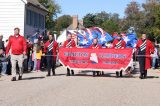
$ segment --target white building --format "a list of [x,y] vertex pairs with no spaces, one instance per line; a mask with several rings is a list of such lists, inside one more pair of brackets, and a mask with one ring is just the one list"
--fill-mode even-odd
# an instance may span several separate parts
[[19,27],[21,31],[20,32],[21,35],[29,36],[30,35],[34,35],[37,30],[40,30],[38,31],[43,32],[45,29],[45,15],[47,15],[48,11],[45,7],[40,4],[37,0],[0,0],[0,34],[3,34],[5,40],[9,38],[9,36],[14,34],[14,29],[15,27]]

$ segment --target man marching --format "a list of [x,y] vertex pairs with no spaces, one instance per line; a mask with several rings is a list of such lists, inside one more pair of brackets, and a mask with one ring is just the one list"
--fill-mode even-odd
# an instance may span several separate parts
[[[93,44],[89,47],[92,49],[98,49],[102,48],[102,46],[98,44],[98,40],[99,39],[95,38],[93,40]],[[100,76],[100,71],[93,71],[93,77],[95,77],[96,72],[98,77],[99,74]],[[104,72],[101,73],[104,74]]]
[[151,68],[151,59],[150,54],[153,53],[154,53],[154,47],[151,41],[147,39],[146,38],[146,34],[142,34],[142,37],[137,43],[136,49],[138,50],[138,57],[140,68],[140,79],[143,79],[147,77],[147,69]]
[[[113,44],[113,48],[118,49],[124,49],[126,47],[126,43],[125,42],[122,38],[122,35],[120,34],[114,39]],[[117,70],[116,72],[116,76],[119,77],[119,76],[122,77],[122,71],[120,71],[120,74]]]
[[49,39],[44,45],[44,53],[46,54],[47,64],[47,69],[48,73],[47,76],[50,76],[51,74],[51,68],[52,70],[53,75],[55,75],[55,70],[56,58],[57,52],[56,51],[58,48],[58,44],[55,40],[54,42],[53,35],[49,35],[49,37],[48,35]]
[[[68,33],[67,39],[64,43],[63,47],[66,48],[71,48],[76,47],[76,43],[75,42],[72,38],[72,34],[70,33]],[[68,67],[67,70],[67,76],[70,76],[70,69]],[[74,71],[72,70],[71,70],[71,74],[74,75]]]
[[14,31],[14,35],[12,36],[10,36],[8,44],[6,50],[6,57],[8,57],[10,49],[11,49],[11,56],[12,72],[12,77],[11,81],[16,81],[16,64],[18,61],[19,69],[19,78],[17,79],[22,80],[23,68],[22,70],[23,66],[22,68],[23,65],[24,55],[26,55],[26,49],[27,47],[26,42],[24,37],[19,34],[20,30],[19,28],[15,28]]

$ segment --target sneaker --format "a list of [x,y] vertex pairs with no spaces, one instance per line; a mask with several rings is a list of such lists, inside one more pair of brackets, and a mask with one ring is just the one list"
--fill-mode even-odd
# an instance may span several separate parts
[[7,74],[2,73],[1,76],[7,76]]
[[32,70],[33,73],[37,72],[35,71],[37,70]]
[[153,66],[151,69],[155,69]]

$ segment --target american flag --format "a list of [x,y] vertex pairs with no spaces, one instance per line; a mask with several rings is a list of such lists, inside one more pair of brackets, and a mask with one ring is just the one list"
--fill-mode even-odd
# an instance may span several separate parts
[[90,28],[87,28],[83,30],[80,30],[78,34],[77,35],[78,38],[80,42],[79,43],[80,46],[88,47],[92,44],[92,40],[95,38],[99,39],[98,40],[98,42],[101,46],[102,45],[108,42],[113,40],[113,39],[110,34],[109,34],[102,29],[98,27],[94,27]]

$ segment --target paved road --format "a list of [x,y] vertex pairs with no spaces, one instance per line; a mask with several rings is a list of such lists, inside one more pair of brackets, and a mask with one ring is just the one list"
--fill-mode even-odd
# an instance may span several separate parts
[[63,74],[67,73],[63,67],[60,67],[56,69],[57,76],[49,77],[45,77],[46,72],[31,73],[25,74],[22,81],[10,82],[10,76],[0,78],[0,106],[160,106],[160,71],[156,70],[149,70],[149,78],[141,81],[136,73],[132,78],[123,77],[125,78],[115,78],[115,74],[108,74],[103,77],[92,77],[90,73],[81,73],[77,72],[77,76],[68,77]]

